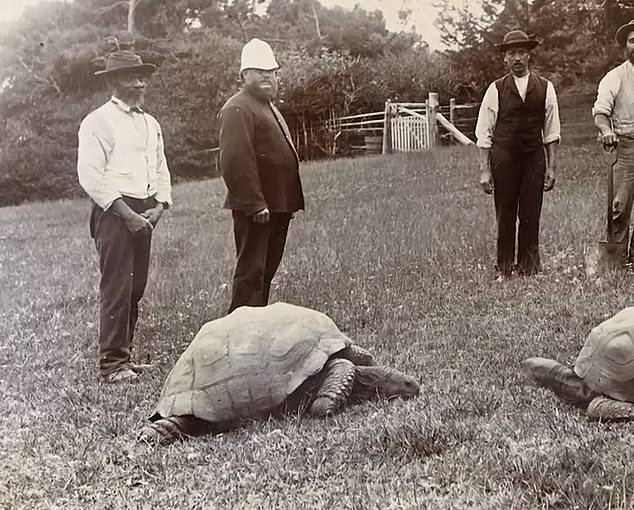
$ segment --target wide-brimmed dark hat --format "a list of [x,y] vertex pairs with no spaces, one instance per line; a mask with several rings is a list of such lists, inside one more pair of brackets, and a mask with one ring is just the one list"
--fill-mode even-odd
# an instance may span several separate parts
[[502,43],[496,44],[495,47],[503,51],[513,47],[523,47],[530,50],[539,45],[540,43],[535,37],[529,37],[523,30],[512,30],[505,35]]
[[632,20],[627,23],[619,27],[615,35],[615,39],[617,43],[621,46],[625,46],[627,38],[630,32],[634,31],[634,20]]
[[105,58],[106,69],[97,71],[93,74],[104,76],[128,73],[137,73],[145,75],[150,75],[157,69],[156,65],[143,62],[140,56],[129,50],[121,50],[107,54]]

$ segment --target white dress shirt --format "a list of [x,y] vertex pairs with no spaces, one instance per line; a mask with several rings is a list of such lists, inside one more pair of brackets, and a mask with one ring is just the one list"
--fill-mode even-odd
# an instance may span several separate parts
[[113,96],[109,101],[86,116],[81,123],[79,131],[78,158],[77,170],[80,184],[93,201],[106,211],[115,200],[123,195],[143,199],[155,195],[156,201],[172,205],[170,176],[164,152],[163,138],[160,126],[155,118],[139,109],[131,108],[121,100]]
[[634,94],[634,65],[628,60],[610,71],[601,79],[598,88],[596,100],[593,106],[592,111],[593,117],[598,114],[602,114],[610,118],[614,130],[616,134],[626,136],[634,136]]
[[[483,148],[488,149],[492,147],[493,141],[493,136],[497,120],[499,108],[499,102],[498,91],[494,81],[488,88],[481,103],[475,132],[477,140],[477,146]],[[545,117],[544,126],[542,132],[542,137],[544,145],[561,140],[561,130],[557,99],[555,90],[553,84],[547,80],[547,84],[545,104]],[[519,94],[523,101],[525,101],[529,78],[529,74],[522,77],[513,77],[516,86]]]

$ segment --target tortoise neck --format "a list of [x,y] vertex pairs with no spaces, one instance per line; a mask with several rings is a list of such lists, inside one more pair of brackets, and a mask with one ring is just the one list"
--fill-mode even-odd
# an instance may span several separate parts
[[353,390],[353,394],[384,394],[388,393],[386,382],[392,380],[392,370],[386,367],[378,366],[357,366],[356,369],[355,382]]

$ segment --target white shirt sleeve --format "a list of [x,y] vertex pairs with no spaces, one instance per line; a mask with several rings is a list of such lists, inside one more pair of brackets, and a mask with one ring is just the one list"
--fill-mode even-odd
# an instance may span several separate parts
[[602,114],[611,117],[615,103],[617,93],[618,93],[620,84],[619,75],[617,71],[620,68],[615,68],[604,76],[600,81],[595,102],[592,109],[592,113],[593,117],[598,114]]
[[545,108],[545,118],[543,132],[543,141],[544,145],[561,140],[561,130],[558,105],[556,94],[553,84],[549,81],[548,82],[546,91]]
[[110,184],[105,174],[105,169],[109,152],[112,147],[112,143],[104,133],[98,131],[93,117],[87,117],[80,125],[78,137],[78,155],[77,170],[80,185],[97,205],[105,210],[109,208],[115,200],[121,197],[120,193]]
[[498,92],[495,83],[491,83],[484,95],[479,111],[475,132],[478,147],[488,149],[492,147],[493,141],[493,134],[497,120],[499,105]]
[[168,203],[170,206],[173,205],[171,191],[171,179],[164,150],[164,142],[162,130],[157,120],[152,117],[153,122],[158,136],[157,151],[157,189],[155,197],[158,203]]

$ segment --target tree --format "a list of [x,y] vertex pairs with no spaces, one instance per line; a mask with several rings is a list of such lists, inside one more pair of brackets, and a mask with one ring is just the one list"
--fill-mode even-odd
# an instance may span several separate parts
[[506,31],[518,28],[536,36],[542,43],[534,52],[534,68],[552,80],[560,88],[588,83],[596,84],[600,76],[620,59],[620,52],[613,42],[613,34],[630,7],[615,0],[608,0],[602,3],[592,0],[583,1],[573,0],[483,0],[483,15],[477,16],[465,9],[456,8],[446,0],[441,0],[441,16],[437,21],[443,40],[451,48],[447,53],[457,67],[463,70],[464,89],[473,96],[481,96],[486,86],[491,80],[505,71],[501,57],[493,44],[501,42]]

